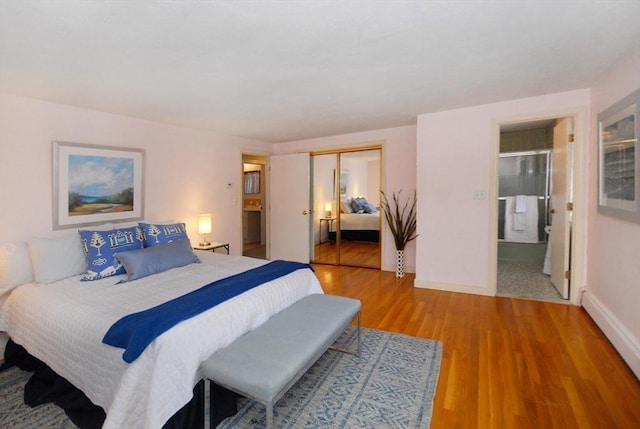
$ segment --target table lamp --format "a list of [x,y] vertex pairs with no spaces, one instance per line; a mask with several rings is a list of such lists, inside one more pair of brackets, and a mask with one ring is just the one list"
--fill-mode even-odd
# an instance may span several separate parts
[[202,214],[198,216],[198,230],[200,234],[203,234],[203,239],[201,243],[200,241],[200,246],[207,246],[211,244],[207,239],[207,234],[211,233],[211,214]]

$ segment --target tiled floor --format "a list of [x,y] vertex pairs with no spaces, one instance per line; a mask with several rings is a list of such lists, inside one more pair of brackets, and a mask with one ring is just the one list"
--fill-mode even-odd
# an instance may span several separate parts
[[568,303],[567,300],[562,299],[560,295],[552,283],[549,276],[542,273],[542,267],[537,264],[515,261],[498,260],[497,293],[500,296],[516,297],[546,301]]

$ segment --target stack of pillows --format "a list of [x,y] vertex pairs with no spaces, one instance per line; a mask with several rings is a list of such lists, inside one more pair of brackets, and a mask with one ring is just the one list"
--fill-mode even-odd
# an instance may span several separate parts
[[31,237],[27,242],[0,242],[0,305],[12,290],[21,285],[34,282],[41,284],[49,284],[66,278],[84,274],[81,280],[88,281],[104,278],[118,274],[127,274],[119,283],[133,280],[176,267],[200,262],[193,252],[183,223],[164,222],[160,223],[141,223],[134,226],[117,228],[112,224],[106,224],[52,238]]
[[341,206],[341,212],[346,213],[353,213],[360,214],[367,213],[369,214],[378,212],[378,208],[374,205],[368,202],[365,197],[361,196],[359,197],[354,197],[350,199],[345,198],[341,199],[340,208]]
[[191,248],[184,223],[148,223],[140,222],[137,226],[108,230],[78,230],[86,259],[86,275],[80,280],[89,281],[120,274],[126,274],[126,278],[122,279],[119,283],[133,280],[173,268],[199,262]]

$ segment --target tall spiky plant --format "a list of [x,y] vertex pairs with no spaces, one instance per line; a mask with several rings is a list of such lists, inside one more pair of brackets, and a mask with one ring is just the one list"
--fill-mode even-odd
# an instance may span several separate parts
[[416,193],[415,189],[413,199],[409,198],[401,208],[400,199],[401,189],[397,195],[394,191],[390,204],[383,190],[381,191],[382,199],[381,204],[385,217],[393,236],[397,250],[404,250],[407,243],[417,238],[416,229]]

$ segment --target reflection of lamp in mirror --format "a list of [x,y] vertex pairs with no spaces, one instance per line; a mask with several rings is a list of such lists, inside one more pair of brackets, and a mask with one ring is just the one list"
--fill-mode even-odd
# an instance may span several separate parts
[[326,202],[325,205],[325,215],[327,218],[331,217],[332,211],[332,202]]
[[211,233],[211,214],[202,214],[198,216],[198,230],[200,234],[203,234],[203,239],[201,243],[200,241],[200,246],[207,246],[211,244],[207,239],[206,233],[207,234]]

